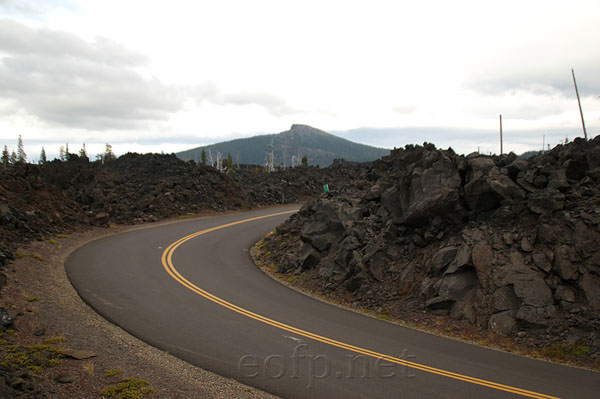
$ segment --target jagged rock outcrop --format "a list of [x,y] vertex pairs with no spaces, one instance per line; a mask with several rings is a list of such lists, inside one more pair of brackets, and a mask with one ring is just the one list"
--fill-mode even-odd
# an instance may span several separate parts
[[322,192],[322,184],[332,181],[339,183],[350,181],[360,168],[359,164],[338,162],[329,168],[299,167],[267,173],[256,167],[243,166],[228,173],[221,173],[213,168],[183,161],[173,155],[151,154],[142,155],[129,153],[103,164],[71,154],[66,162],[56,160],[42,165],[18,164],[0,172],[0,267],[11,260],[17,244],[89,225],[135,224],[206,211],[221,211],[297,202]]
[[317,201],[307,204],[267,240],[272,262],[277,264],[280,272],[300,275],[299,280],[330,294],[351,295],[356,306],[422,311],[463,319],[501,334],[510,335],[520,331],[552,331],[565,334],[576,330],[582,337],[593,334],[592,344],[600,351],[600,337],[595,333],[600,327],[600,136],[588,142],[580,139],[528,160],[521,159],[512,154],[492,157],[477,155],[459,156],[451,150],[439,150],[430,144],[393,150],[391,155],[366,167],[357,178],[356,184],[320,197]]

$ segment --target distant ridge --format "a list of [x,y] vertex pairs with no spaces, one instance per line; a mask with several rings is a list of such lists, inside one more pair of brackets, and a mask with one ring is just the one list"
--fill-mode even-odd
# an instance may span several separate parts
[[391,150],[355,143],[307,125],[293,124],[289,130],[276,134],[261,135],[248,138],[238,139],[195,148],[177,153],[178,157],[184,160],[193,160],[200,163],[202,150],[209,151],[216,157],[216,153],[220,152],[224,158],[230,153],[235,163],[237,159],[240,164],[246,164],[261,165],[265,163],[265,156],[271,149],[272,144],[275,161],[274,166],[282,166],[285,154],[285,165],[289,167],[292,163],[292,157],[299,159],[306,156],[310,165],[318,165],[323,167],[332,164],[334,159],[342,158],[347,161],[360,162],[375,160],[389,154]]

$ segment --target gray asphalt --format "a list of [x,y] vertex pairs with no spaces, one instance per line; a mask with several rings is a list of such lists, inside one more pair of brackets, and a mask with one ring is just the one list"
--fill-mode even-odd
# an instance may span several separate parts
[[[518,398],[527,396],[484,386],[384,361],[273,326],[232,311],[197,294],[174,279],[163,267],[161,257],[166,248],[178,239],[205,229],[248,218],[287,210],[279,208],[177,222],[118,234],[91,242],[77,250],[68,259],[66,265],[67,274],[82,298],[105,318],[152,345],[169,352],[190,363],[286,398]],[[350,345],[443,370],[533,392],[532,397],[599,398],[600,394],[600,373],[562,366],[487,349],[409,329],[332,306],[293,291],[267,277],[252,263],[248,248],[290,215],[282,215],[240,224],[203,234],[184,243],[175,250],[171,261],[179,273],[196,286],[233,304],[273,320]]]

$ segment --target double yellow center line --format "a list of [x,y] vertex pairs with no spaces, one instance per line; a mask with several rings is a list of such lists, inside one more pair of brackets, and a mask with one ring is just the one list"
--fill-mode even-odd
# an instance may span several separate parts
[[297,211],[285,211],[246,219],[206,229],[186,236],[176,241],[164,250],[162,257],[162,263],[167,273],[179,283],[185,287],[208,300],[242,315],[263,323],[307,338],[356,353],[361,354],[418,370],[470,383],[516,394],[526,397],[540,399],[557,399],[556,397],[526,390],[452,372],[405,360],[341,342],[273,320],[240,307],[222,299],[200,288],[189,281],[180,274],[173,265],[172,258],[174,252],[182,244],[196,237],[221,229],[266,218],[293,213]]

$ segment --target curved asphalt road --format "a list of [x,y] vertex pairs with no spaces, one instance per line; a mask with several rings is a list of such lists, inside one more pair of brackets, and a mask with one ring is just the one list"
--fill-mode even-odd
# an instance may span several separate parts
[[81,297],[103,316],[138,337],[193,364],[286,398],[547,398],[551,397],[600,398],[600,374],[511,355],[415,331],[328,305],[288,289],[262,273],[249,258],[248,248],[290,215],[285,214],[254,220],[210,231],[205,230],[242,220],[295,209],[279,208],[174,223],[122,233],[95,241],[75,251],[66,262],[67,273]]

